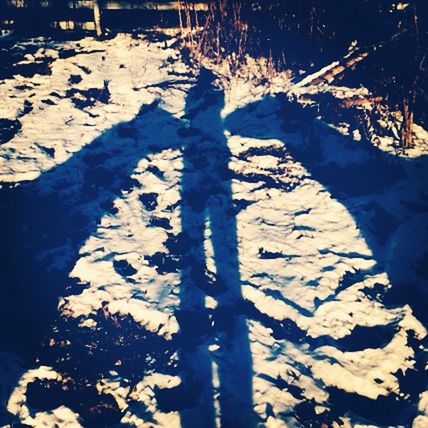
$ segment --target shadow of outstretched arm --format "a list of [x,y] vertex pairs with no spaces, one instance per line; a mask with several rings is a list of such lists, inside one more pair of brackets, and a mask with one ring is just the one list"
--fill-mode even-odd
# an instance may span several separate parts
[[2,257],[0,277],[2,296],[1,306],[2,344],[13,343],[19,349],[31,350],[37,348],[40,337],[57,314],[58,298],[64,295],[65,289],[71,282],[69,275],[79,255],[79,251],[85,242],[96,230],[102,216],[115,213],[114,200],[138,184],[131,176],[140,161],[148,154],[168,148],[179,148],[176,134],[180,121],[167,112],[158,107],[158,102],[143,106],[132,121],[116,125],[74,154],[67,160],[33,181],[24,183],[16,187],[4,188],[0,194],[0,211],[2,230]]
[[304,166],[312,178],[324,186],[332,197],[346,207],[367,243],[379,268],[386,271],[394,287],[389,294],[390,304],[409,303],[419,319],[427,325],[428,318],[422,302],[427,301],[428,275],[423,266],[428,264],[428,247],[423,236],[428,236],[428,198],[426,193],[428,156],[421,156],[414,159],[402,158],[382,150],[368,141],[355,141],[341,134],[316,118],[316,110],[288,100],[284,94],[275,96],[268,96],[233,112],[225,120],[226,128],[233,134],[253,138],[281,140],[292,157]]

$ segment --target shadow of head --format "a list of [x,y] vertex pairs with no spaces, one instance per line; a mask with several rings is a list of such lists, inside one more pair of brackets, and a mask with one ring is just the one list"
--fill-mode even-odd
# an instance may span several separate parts
[[186,102],[184,119],[186,125],[182,132],[182,136],[196,136],[199,140],[198,144],[204,143],[212,145],[212,149],[216,147],[212,144],[212,140],[217,141],[223,139],[223,125],[221,116],[221,112],[224,107],[224,92],[216,83],[216,77],[213,72],[205,68],[201,68],[196,82],[189,91],[186,97]]
[[385,152],[368,141],[356,141],[332,128],[317,118],[317,110],[288,100],[284,94],[268,96],[235,111],[226,118],[225,125],[232,135],[261,139],[276,139],[281,141],[294,160],[302,164],[312,179],[323,185],[333,198],[343,204],[351,215],[371,250],[378,266],[385,270],[394,286],[389,295],[393,303],[410,303],[417,315],[427,323],[428,319],[421,303],[428,297],[428,243],[428,194],[426,190],[428,159],[427,155],[412,159]]

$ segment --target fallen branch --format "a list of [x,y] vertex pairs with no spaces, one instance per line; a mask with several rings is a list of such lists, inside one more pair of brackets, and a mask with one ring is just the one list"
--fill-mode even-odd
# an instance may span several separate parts
[[381,103],[383,101],[383,97],[379,96],[372,96],[368,97],[353,97],[345,99],[344,99],[340,102],[340,106],[343,107],[350,108],[348,107],[360,106],[364,107],[365,106],[371,106],[375,104]]
[[312,85],[316,85],[325,83],[330,84],[340,75],[344,73],[346,70],[355,68],[355,66],[369,55],[369,51],[365,50],[366,51],[359,51],[350,53],[346,55],[343,59],[336,61],[331,64],[312,74],[306,77],[292,87],[299,88]]

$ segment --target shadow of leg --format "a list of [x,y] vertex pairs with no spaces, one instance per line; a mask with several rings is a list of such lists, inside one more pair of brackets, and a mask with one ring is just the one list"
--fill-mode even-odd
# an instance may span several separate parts
[[252,361],[246,320],[242,313],[242,295],[240,282],[238,248],[236,225],[236,218],[231,214],[233,210],[231,190],[229,181],[224,181],[221,186],[222,194],[218,197],[214,197],[210,205],[211,234],[218,280],[223,286],[225,290],[217,296],[217,305],[214,324],[219,346],[217,361],[220,391],[221,427],[250,427],[254,425],[252,406]]
[[208,348],[208,341],[210,326],[210,322],[205,305],[205,293],[203,292],[205,264],[204,243],[204,237],[205,217],[204,213],[205,199],[198,188],[197,177],[190,171],[185,152],[185,169],[182,180],[182,210],[181,214],[182,230],[186,240],[183,262],[180,293],[180,310],[177,316],[181,330],[179,356],[183,373],[183,384],[186,397],[183,409],[181,413],[181,427],[188,428],[197,426],[210,427],[215,427],[212,379],[212,364]]

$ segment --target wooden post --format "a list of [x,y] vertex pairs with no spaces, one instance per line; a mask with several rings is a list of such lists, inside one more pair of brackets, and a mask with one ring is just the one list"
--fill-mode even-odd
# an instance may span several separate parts
[[101,11],[99,1],[101,0],[93,0],[94,21],[97,38],[101,38],[102,34],[103,36],[103,31],[101,17]]
[[181,37],[183,34],[183,25],[182,18],[181,1],[183,0],[179,0],[177,1],[178,5],[179,22],[181,34]]
[[405,94],[403,102],[402,115],[401,138],[401,145],[404,151],[412,146],[413,140],[412,141],[413,121],[413,108],[415,95],[413,90],[411,90]]

